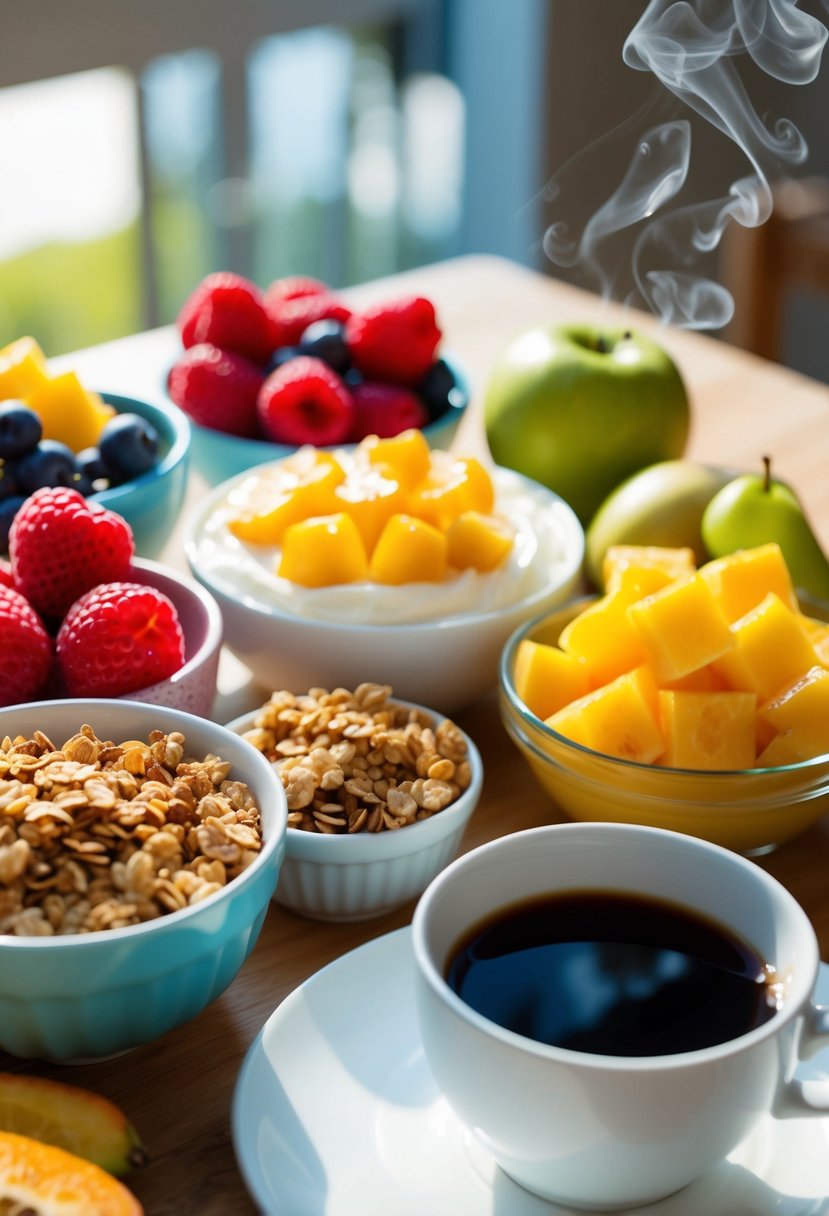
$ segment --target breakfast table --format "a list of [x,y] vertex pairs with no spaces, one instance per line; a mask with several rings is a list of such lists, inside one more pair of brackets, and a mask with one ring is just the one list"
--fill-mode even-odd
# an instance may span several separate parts
[[[689,387],[693,422],[687,455],[720,465],[759,470],[763,454],[772,454],[778,475],[794,486],[824,546],[829,547],[829,388],[704,335],[661,327],[657,321],[510,262],[487,256],[466,256],[349,290],[358,305],[404,292],[422,294],[434,301],[447,345],[468,371],[473,397],[454,445],[472,454],[485,452],[481,411],[483,391],[495,355],[513,335],[537,325],[579,321],[632,326],[649,331],[673,356]],[[410,922],[414,904],[374,920],[343,924],[307,921],[272,903],[257,945],[229,989],[193,1021],[143,1047],[113,1059],[69,1067],[0,1056],[0,1068],[82,1084],[119,1104],[142,1135],[150,1161],[126,1180],[151,1216],[240,1216],[257,1211],[238,1167],[231,1137],[231,1103],[244,1055],[275,1008],[303,981],[346,952]],[[493,691],[455,716],[484,755],[484,791],[461,844],[464,851],[500,835],[562,819],[503,730]],[[179,348],[174,328],[168,326],[66,356],[58,362],[76,369],[89,387],[164,402],[164,375]],[[824,959],[829,960],[829,823],[825,819],[795,840],[755,860],[794,893],[815,926]],[[223,723],[261,704],[269,695],[231,655],[223,653],[214,716]],[[178,529],[159,558],[177,568],[187,568]],[[206,488],[196,471],[191,471],[185,509],[196,503]],[[367,1016],[365,1035],[372,1036],[371,1017],[383,1018],[382,1008]]]

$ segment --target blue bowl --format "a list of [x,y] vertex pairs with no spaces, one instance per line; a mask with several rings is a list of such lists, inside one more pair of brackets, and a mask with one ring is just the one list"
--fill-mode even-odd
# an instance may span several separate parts
[[228,729],[183,711],[131,701],[97,699],[63,700],[10,706],[0,710],[0,738],[42,730],[58,748],[87,722],[102,740],[145,739],[153,728],[185,735],[185,754],[202,760],[209,752],[231,763],[231,778],[247,783],[261,812],[263,844],[258,856],[237,878],[197,903],[138,925],[92,933],[25,937],[0,932],[0,1049],[22,1058],[41,1058],[66,1062],[109,1057],[155,1039],[196,1016],[232,982],[256,942],[276,886],[286,844],[287,804],[282,783],[265,757]]
[[121,413],[135,413],[150,422],[158,432],[161,440],[161,459],[154,468],[128,482],[92,495],[91,500],[121,515],[131,526],[134,536],[136,552],[139,556],[151,558],[158,556],[166,546],[180,514],[186,488],[191,440],[191,426],[185,414],[173,404],[155,405],[145,401],[109,393],[101,393],[102,399]]
[[[267,440],[241,438],[190,422],[192,439],[191,448],[192,467],[198,471],[209,485],[217,485],[229,478],[258,465],[288,456],[297,450],[294,446],[278,444]],[[448,449],[471,398],[468,379],[457,361],[444,354],[443,358],[455,374],[456,388],[447,411],[440,417],[423,428],[423,433],[432,448]],[[329,450],[343,449],[347,444],[339,444]]]

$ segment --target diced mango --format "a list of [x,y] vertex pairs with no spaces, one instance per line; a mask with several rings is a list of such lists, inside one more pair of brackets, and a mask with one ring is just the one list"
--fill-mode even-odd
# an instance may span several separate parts
[[758,711],[759,719],[779,733],[793,731],[810,746],[816,749],[813,754],[829,753],[829,672],[821,666],[815,666],[763,704]]
[[704,770],[741,770],[753,766],[756,752],[755,729],[756,698],[754,694],[741,692],[663,691],[659,692],[660,719],[665,741],[665,751],[659,763],[673,767]]
[[730,626],[734,647],[714,661],[714,666],[732,689],[756,693],[760,702],[765,702],[806,672],[815,664],[816,655],[797,613],[791,611],[775,593],[769,593],[758,606]]
[[411,428],[392,437],[383,438],[373,435],[362,441],[358,450],[371,464],[390,469],[394,477],[405,489],[411,489],[428,476],[431,462],[431,455],[428,443],[421,429]]
[[45,355],[34,338],[27,336],[16,340],[0,350],[0,400],[13,399],[26,399],[49,379]]
[[473,458],[459,458],[442,451],[432,451],[431,456],[431,467],[426,477],[416,485],[409,495],[408,511],[445,531],[455,518],[467,511],[473,510],[489,515],[494,504],[494,488],[488,472],[480,462]]
[[448,561],[448,544],[446,535],[424,521],[402,513],[391,516],[380,535],[372,553],[369,568],[369,577],[379,583],[397,585],[412,582],[441,582],[446,576]]
[[627,616],[632,594],[629,589],[624,588],[605,596],[585,609],[564,627],[559,638],[559,645],[566,653],[584,662],[592,688],[597,688],[620,675],[644,663],[647,658],[646,650]]
[[337,460],[328,453],[319,452],[312,448],[301,448],[297,453],[280,463],[272,475],[252,474],[228,495],[229,513],[228,528],[235,537],[253,544],[278,545],[287,527],[305,518],[325,514],[334,488],[344,480],[345,472]]
[[758,756],[754,766],[760,768],[770,768],[797,764],[824,754],[826,749],[818,746],[813,738],[805,737],[794,729],[775,736]]
[[728,687],[725,680],[715,669],[712,665],[706,665],[690,672],[684,676],[671,681],[663,681],[660,686],[666,690],[707,692],[726,691]]
[[546,719],[569,703],[587,694],[591,690],[584,662],[555,646],[523,639],[517,648],[513,675],[515,687],[519,696],[537,717]]
[[708,562],[701,569],[701,574],[730,622],[734,622],[756,607],[770,593],[775,593],[784,604],[794,612],[798,609],[797,597],[780,547],[774,542],[747,550],[742,550]]
[[659,684],[677,680],[710,663],[733,647],[734,641],[726,619],[701,575],[697,573],[677,580],[665,588],[629,606],[626,614],[655,670]]
[[654,763],[664,751],[664,743],[656,711],[657,690],[650,670],[644,666],[618,677],[602,687],[578,699],[546,719],[547,725],[576,742],[604,754],[645,764]]
[[513,546],[514,534],[509,525],[498,517],[474,511],[466,511],[453,520],[446,533],[448,545],[449,564],[458,569],[473,568],[484,573],[493,570],[503,563]]
[[[648,594],[676,579],[694,573],[696,566],[694,551],[689,547],[673,548],[654,546],[616,545],[609,547],[603,560],[602,571],[605,588],[608,592],[615,589],[623,582],[638,578],[646,587],[649,581],[652,585],[642,594]],[[661,580],[656,576],[660,573],[665,576]]]
[[103,428],[116,411],[96,394],[88,391],[84,388],[75,372],[69,371],[45,380],[26,397],[27,403],[41,418],[44,437],[64,443],[76,452],[88,447],[97,445]]
[[311,518],[289,526],[283,535],[281,556],[278,567],[278,575],[306,587],[318,587],[355,582],[368,576],[368,560],[360,533],[353,519],[344,512],[335,515]]
[[346,512],[355,523],[361,535],[367,554],[371,553],[384,527],[394,514],[402,513],[405,508],[404,492],[400,484],[392,477],[389,469],[368,466],[350,472],[346,477],[331,493],[331,512]]

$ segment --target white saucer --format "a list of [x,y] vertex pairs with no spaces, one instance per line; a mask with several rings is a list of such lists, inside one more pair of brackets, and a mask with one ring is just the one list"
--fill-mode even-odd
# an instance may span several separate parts
[[[269,1019],[245,1059],[235,1091],[232,1116],[234,1145],[240,1167],[256,1203],[269,1216],[564,1216],[568,1210],[534,1197],[506,1177],[456,1118],[433,1082],[420,1043],[414,1001],[410,930],[405,928],[371,941],[324,968],[286,998]],[[638,1211],[654,1216],[829,1216],[829,1116],[779,1120],[768,1118],[719,1167],[678,1194]],[[809,1076],[829,1076],[829,1053],[825,1052],[808,1066]],[[829,967],[821,965],[819,999],[829,998]]]

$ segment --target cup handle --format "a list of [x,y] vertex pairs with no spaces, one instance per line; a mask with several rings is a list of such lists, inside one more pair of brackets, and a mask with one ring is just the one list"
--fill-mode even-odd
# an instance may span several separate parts
[[[776,1118],[796,1117],[829,1110],[829,1080],[801,1079],[794,1077],[783,1083],[772,1112]],[[799,1049],[799,1060],[808,1060],[829,1043],[829,1006],[810,1004],[805,1011]]]

